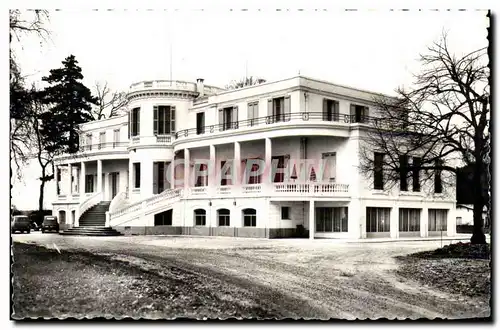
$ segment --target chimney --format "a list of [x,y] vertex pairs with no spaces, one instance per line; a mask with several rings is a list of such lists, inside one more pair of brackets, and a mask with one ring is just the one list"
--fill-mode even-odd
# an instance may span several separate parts
[[199,93],[198,97],[203,97],[204,95],[204,80],[203,78],[199,78],[195,81],[197,81],[197,86],[196,88],[198,93]]

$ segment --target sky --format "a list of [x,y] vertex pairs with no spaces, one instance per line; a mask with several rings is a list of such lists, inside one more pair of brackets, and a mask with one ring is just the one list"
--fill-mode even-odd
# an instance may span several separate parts
[[[34,37],[23,37],[21,42],[13,45],[19,63],[29,82],[39,82],[51,69],[60,67],[63,59],[71,54],[75,55],[83,70],[84,82],[91,90],[96,81],[107,82],[113,90],[126,91],[132,83],[144,80],[169,79],[194,81],[198,78],[205,78],[205,84],[223,87],[232,80],[251,74],[271,81],[291,77],[299,74],[371,91],[390,94],[399,86],[409,86],[412,81],[412,74],[419,71],[418,55],[447,30],[450,48],[459,55],[488,45],[486,11],[415,11],[363,10],[348,12],[340,9],[327,11],[310,9],[302,11],[294,9],[278,11],[269,9],[246,11],[210,8],[202,11],[189,9],[171,10],[108,10],[70,9],[50,12],[50,22],[46,26],[51,32],[50,39],[44,43]],[[35,162],[25,169],[23,180],[15,184],[12,194],[14,204],[21,209],[36,209],[39,182],[36,178],[39,172]],[[52,181],[47,187],[46,206],[55,198],[55,187]],[[30,194],[34,198],[26,198]]]

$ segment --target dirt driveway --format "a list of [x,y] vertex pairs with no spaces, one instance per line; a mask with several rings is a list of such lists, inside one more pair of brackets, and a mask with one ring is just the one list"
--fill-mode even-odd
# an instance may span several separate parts
[[33,233],[28,235],[14,235],[13,240],[17,242],[33,243],[55,249],[85,251],[128,262],[143,268],[166,272],[174,268],[205,278],[206,285],[216,287],[221,283],[238,287],[247,292],[249,299],[257,300],[263,307],[277,311],[284,317],[325,319],[332,318],[350,319],[383,318],[453,318],[486,317],[490,315],[489,302],[447,294],[396,276],[393,270],[398,266],[394,256],[440,247],[440,242],[346,243],[342,243],[332,240],[317,240],[313,241],[294,239],[270,240],[259,239],[143,236],[102,238],[98,237],[76,237]]

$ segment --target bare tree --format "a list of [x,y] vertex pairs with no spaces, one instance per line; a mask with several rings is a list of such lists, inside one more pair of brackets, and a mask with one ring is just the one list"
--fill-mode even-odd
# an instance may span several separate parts
[[[414,172],[421,176],[414,176],[424,184],[431,185],[437,180],[445,184],[453,184],[459,163],[473,167],[474,215],[474,229],[471,242],[485,244],[482,214],[484,205],[489,206],[489,185],[487,175],[490,162],[490,140],[489,121],[490,115],[489,78],[489,70],[486,59],[486,49],[482,48],[458,57],[450,52],[445,33],[441,40],[428,47],[428,53],[420,56],[423,68],[421,72],[415,76],[415,83],[411,89],[398,88],[396,98],[380,97],[375,100],[377,110],[376,119],[372,119],[373,128],[365,136],[361,150],[361,172],[366,174],[383,173],[384,182],[389,189],[396,184],[412,178]],[[382,166],[375,166],[374,151],[384,155],[377,160],[383,159]]]
[[235,80],[231,81],[227,86],[226,84],[226,89],[237,89],[242,88],[247,86],[251,86],[261,84],[266,82],[266,80],[265,79],[252,76],[248,77],[246,77],[239,80]]
[[95,82],[94,88],[94,92],[98,100],[98,103],[93,112],[94,119],[97,120],[113,117],[119,115],[121,110],[125,108],[128,103],[128,99],[125,92],[112,92],[108,85],[107,81],[103,83]]

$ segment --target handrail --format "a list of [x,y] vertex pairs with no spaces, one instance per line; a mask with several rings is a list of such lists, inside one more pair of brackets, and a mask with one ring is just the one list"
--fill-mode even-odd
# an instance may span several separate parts
[[103,193],[102,191],[96,193],[92,195],[82,203],[80,204],[79,208],[78,217],[78,221],[86,211],[101,201],[102,201]]
[[120,192],[112,199],[112,200],[109,207],[109,212],[111,213],[115,211],[126,199],[127,193],[124,191]]
[[297,113],[285,113],[278,115],[273,115],[262,117],[218,124],[210,125],[202,127],[193,128],[177,131],[174,135],[176,139],[193,135],[202,135],[210,133],[220,132],[245,127],[251,127],[261,125],[267,125],[282,122],[288,122],[292,120],[312,121],[333,122],[345,123],[347,124],[358,123],[367,124],[376,122],[379,118],[367,116],[359,116],[347,114],[315,112],[299,112]]

